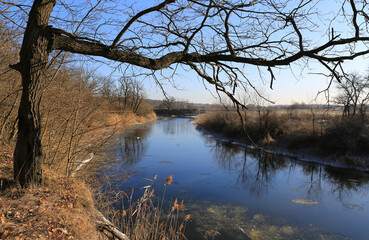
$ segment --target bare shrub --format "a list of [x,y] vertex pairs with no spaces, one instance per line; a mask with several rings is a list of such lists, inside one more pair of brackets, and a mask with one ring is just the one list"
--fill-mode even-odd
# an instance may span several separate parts
[[327,152],[341,155],[344,154],[353,154],[359,152],[367,153],[369,150],[369,127],[367,121],[360,118],[356,118],[348,120],[344,119],[340,120],[336,120],[331,126],[327,128],[326,132],[322,136],[319,142],[320,144]]

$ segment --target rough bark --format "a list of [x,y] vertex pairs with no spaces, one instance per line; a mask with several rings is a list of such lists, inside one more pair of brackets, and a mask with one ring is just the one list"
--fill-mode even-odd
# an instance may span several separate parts
[[14,156],[14,180],[22,186],[32,183],[40,183],[42,180],[42,153],[40,136],[41,130],[40,104],[42,96],[42,86],[49,55],[51,51],[50,41],[51,37],[49,33],[47,24],[52,10],[55,4],[56,0],[35,0],[30,12],[20,54],[20,62],[13,67],[21,73],[22,79],[22,85],[23,89],[20,104],[18,115],[19,120],[18,125],[18,136]]

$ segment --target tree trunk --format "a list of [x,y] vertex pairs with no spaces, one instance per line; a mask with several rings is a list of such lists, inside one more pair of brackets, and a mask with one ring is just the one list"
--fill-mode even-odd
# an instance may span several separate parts
[[24,36],[22,46],[20,53],[20,62],[12,67],[21,72],[22,80],[22,85],[23,89],[18,114],[18,136],[14,154],[14,180],[22,186],[25,186],[30,183],[41,183],[42,179],[42,149],[40,136],[41,132],[41,126],[40,105],[42,94],[47,63],[49,55],[51,51],[52,41],[52,37],[49,33],[47,24],[52,10],[55,4],[55,0],[35,0],[32,7]]

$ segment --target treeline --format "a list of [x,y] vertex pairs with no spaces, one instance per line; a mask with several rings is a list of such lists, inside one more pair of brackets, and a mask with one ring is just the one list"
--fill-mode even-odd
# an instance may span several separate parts
[[97,95],[107,100],[109,104],[109,110],[114,111],[131,111],[136,114],[141,115],[150,114],[152,111],[152,109],[148,102],[145,99],[145,94],[143,84],[137,80],[133,78],[129,77],[122,77],[115,81],[109,77],[99,77],[95,80],[96,84]]
[[193,105],[195,104],[190,103],[187,101],[180,101],[176,99],[173,97],[170,97],[163,99],[160,103],[154,107],[154,110],[157,115],[164,116],[192,116],[198,114],[199,114],[200,110]]
[[[110,127],[130,121],[142,120],[146,117],[151,118],[155,117],[151,108],[144,99],[144,91],[142,86],[138,81],[128,78],[121,78],[116,84],[112,79],[96,76],[94,72],[80,66],[71,59],[61,53],[53,55],[46,79],[42,84],[42,103],[40,107],[42,127],[43,161],[45,165],[60,168],[69,176],[79,162],[97,149],[105,140],[101,138],[102,128]],[[19,50],[20,46],[17,32],[10,29],[0,22],[0,138],[3,143],[14,145],[17,133],[18,111],[21,94],[21,78],[19,73],[10,69],[8,65],[18,63]]]

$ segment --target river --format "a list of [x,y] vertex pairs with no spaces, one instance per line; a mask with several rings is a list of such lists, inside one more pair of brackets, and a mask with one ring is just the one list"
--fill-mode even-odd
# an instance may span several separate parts
[[[131,176],[120,188],[125,189],[139,189],[146,185],[150,179],[157,175],[154,187],[158,195],[163,191],[166,178],[173,173],[173,183],[166,187],[166,201],[172,201],[176,198],[184,200],[185,208],[184,214],[191,214],[191,220],[188,224],[186,232],[189,239],[359,239],[369,239],[369,175],[364,173],[329,167],[317,164],[303,162],[279,156],[270,156],[243,148],[228,142],[218,140],[212,136],[198,131],[190,119],[176,118],[139,126],[128,134],[121,134],[116,138],[109,152],[110,161],[105,163],[114,168],[114,177],[121,180],[123,173],[132,172]],[[113,174],[111,170],[100,173],[106,175]]]

